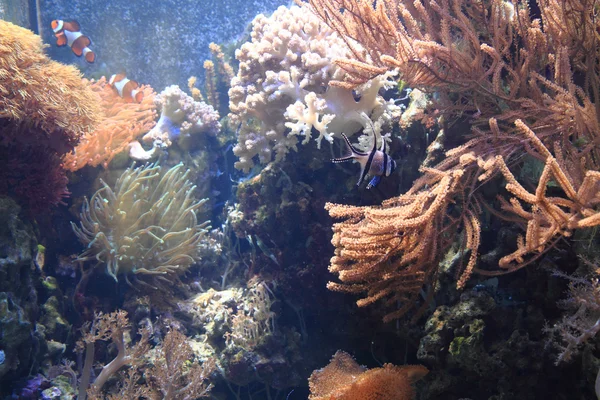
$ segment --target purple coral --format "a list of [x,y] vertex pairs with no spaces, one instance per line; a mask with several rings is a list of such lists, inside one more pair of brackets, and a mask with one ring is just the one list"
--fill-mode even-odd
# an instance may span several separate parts
[[202,133],[214,136],[220,131],[221,126],[219,121],[220,117],[218,113],[212,106],[205,103],[196,101],[184,92],[175,84],[164,89],[155,99],[156,106],[161,113],[159,120],[154,128],[144,136],[143,141],[147,143],[153,143],[157,141],[164,143],[168,146],[173,142],[180,139]]
[[43,375],[39,374],[28,380],[24,387],[18,391],[14,392],[12,396],[13,399],[28,400],[35,400],[39,398],[39,393],[43,390],[51,386],[49,382]]

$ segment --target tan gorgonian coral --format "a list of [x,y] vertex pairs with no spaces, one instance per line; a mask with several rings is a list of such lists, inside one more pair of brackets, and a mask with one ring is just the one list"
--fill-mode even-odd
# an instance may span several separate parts
[[[465,281],[475,264],[477,248],[479,244],[479,222],[475,216],[479,210],[476,203],[463,214],[447,212],[448,206],[456,201],[463,206],[467,206],[467,199],[460,199],[464,182],[470,178],[468,169],[475,159],[471,157],[463,157],[452,171],[425,169],[426,175],[419,179],[406,194],[386,201],[379,207],[368,206],[360,207],[327,203],[325,207],[333,218],[346,218],[344,222],[334,223],[332,242],[336,248],[328,270],[337,274],[342,283],[328,282],[328,288],[332,290],[367,294],[356,303],[363,307],[379,300],[385,300],[385,304],[393,309],[400,305],[397,309],[385,315],[384,320],[389,321],[403,315],[418,302],[424,285],[435,286],[438,258],[455,240],[453,233],[461,222],[468,228],[466,248],[472,250],[471,257],[460,281]],[[424,310],[423,306],[417,314]]]
[[102,107],[102,120],[94,131],[86,133],[73,151],[65,156],[64,161],[65,168],[71,171],[76,171],[87,165],[94,166],[102,165],[105,169],[116,155],[129,148],[130,144],[147,132],[155,125],[156,113],[156,107],[154,101],[156,94],[150,86],[146,85],[141,86],[144,95],[141,103],[132,102],[127,103],[107,82],[103,76],[99,81],[86,81],[91,88],[97,95],[97,101]]
[[[53,61],[44,54],[44,45],[41,38],[30,31],[5,21],[0,21],[0,118],[10,120],[12,124],[18,125],[18,129],[12,129],[16,137],[0,137],[0,144],[9,140],[30,141],[44,144],[60,154],[71,149],[78,141],[81,135],[92,130],[98,121],[100,115],[94,94],[82,81],[81,73],[73,66],[69,66]],[[35,138],[19,138],[19,132],[39,132]]]
[[396,366],[391,364],[385,364],[381,367],[368,370],[357,363],[349,354],[338,350],[327,366],[312,373],[309,379],[310,394],[308,400],[413,400],[417,393],[412,385],[428,373],[427,368],[417,365]]
[[75,234],[87,248],[76,260],[94,262],[94,267],[104,265],[107,273],[116,280],[122,275],[129,283],[129,276],[133,275],[140,283],[138,277],[147,277],[162,280],[169,280],[173,275],[181,273],[200,258],[199,246],[206,232],[208,222],[197,224],[196,211],[202,207],[206,199],[198,201],[194,197],[195,186],[188,180],[189,172],[181,163],[161,174],[161,167],[153,164],[136,168],[131,167],[124,171],[113,188],[101,180],[103,187],[94,194],[89,202],[86,198],[82,207],[80,227],[71,222]]
[[[403,81],[432,95],[426,111],[444,116],[443,133],[435,141],[438,146],[451,134],[458,146],[446,152],[443,160],[433,167],[431,160],[422,169],[423,175],[408,193],[387,201],[380,207],[352,207],[328,205],[331,215],[346,220],[334,225],[336,252],[329,268],[339,274],[342,284],[329,284],[332,289],[367,293],[360,306],[382,298],[398,310],[388,314],[386,320],[397,318],[409,309],[426,283],[434,284],[439,261],[455,235],[462,234],[461,253],[469,255],[457,272],[459,289],[464,287],[472,271],[493,275],[514,271],[533,261],[575,229],[600,225],[600,145],[599,100],[600,96],[600,46],[598,5],[594,0],[538,1],[542,19],[532,19],[526,1],[487,0],[475,3],[462,0],[435,1],[390,0],[373,3],[367,0],[309,0],[313,10],[346,40],[354,57],[335,60],[346,76],[332,84],[350,89],[391,69],[397,69]],[[501,259],[498,270],[484,271],[477,268],[482,206],[495,215],[526,228],[526,234],[518,240],[517,250]],[[524,182],[520,170],[526,162],[546,165],[540,177],[529,177],[535,182]],[[485,198],[481,188],[491,182],[506,189],[495,205]],[[471,125],[471,135],[451,131],[449,122],[460,120]],[[525,188],[535,186],[535,193]]]

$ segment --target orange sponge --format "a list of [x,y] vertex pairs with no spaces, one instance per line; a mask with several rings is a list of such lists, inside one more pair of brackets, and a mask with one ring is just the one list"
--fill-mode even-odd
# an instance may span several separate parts
[[381,368],[367,369],[358,365],[350,355],[342,351],[338,351],[327,366],[322,369],[314,371],[309,379],[310,395],[308,400],[410,400],[415,398],[415,391],[413,384],[428,373],[428,368],[419,365],[397,366],[387,363]]

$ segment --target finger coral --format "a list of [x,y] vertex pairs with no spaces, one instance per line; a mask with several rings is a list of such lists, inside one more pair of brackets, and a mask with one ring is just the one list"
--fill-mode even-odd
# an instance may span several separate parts
[[49,206],[58,204],[67,193],[66,186],[67,180],[61,165],[61,157],[76,145],[81,136],[91,131],[99,120],[99,111],[94,94],[82,79],[77,69],[50,60],[44,53],[41,38],[28,30],[0,20],[0,117],[0,193],[15,196],[31,210],[40,211]]
[[252,40],[236,51],[236,58],[239,62],[239,71],[232,80],[229,92],[231,126],[239,126],[238,141],[233,152],[240,158],[235,167],[248,172],[257,160],[262,164],[267,164],[274,158],[281,161],[291,149],[295,150],[300,136],[304,145],[310,141],[313,127],[318,133],[316,141],[319,147],[323,138],[332,143],[334,134],[343,132],[350,135],[369,125],[369,117],[374,121],[384,115],[388,120],[397,108],[391,103],[385,101],[378,93],[380,89],[395,84],[386,76],[376,77],[354,91],[338,87],[329,87],[329,81],[342,78],[342,71],[332,61],[337,58],[350,56],[344,41],[331,29],[305,8],[294,7],[288,8],[282,6],[269,17],[260,14],[253,20]]
[[71,171],[76,171],[87,165],[94,167],[100,165],[106,168],[112,159],[121,152],[128,149],[135,140],[148,131],[155,125],[156,108],[154,104],[155,92],[147,85],[142,85],[143,99],[141,103],[133,102],[126,102],[108,83],[103,76],[99,81],[85,81],[97,96],[97,102],[102,106],[101,123],[92,131],[85,134],[73,151],[65,156],[64,160],[65,168]]
[[364,367],[358,365],[349,354],[339,350],[333,357],[330,363],[325,368],[314,371],[309,379],[310,394],[308,400],[410,400],[414,399],[416,394],[413,384],[428,373],[427,368],[418,365],[396,366],[387,363],[381,368],[376,368],[368,370]]
[[194,197],[195,186],[189,181],[189,170],[178,164],[162,174],[160,166],[152,165],[135,168],[131,167],[124,171],[113,188],[102,181],[103,187],[96,192],[88,202],[87,198],[82,207],[80,227],[71,222],[75,234],[86,247],[85,251],[78,257],[78,261],[94,261],[94,266],[104,265],[108,274],[116,280],[122,275],[129,282],[129,274],[137,278],[142,276],[166,281],[175,274],[181,273],[200,258],[199,247],[206,231],[207,223],[197,224],[196,212],[204,203],[206,199],[198,201]]

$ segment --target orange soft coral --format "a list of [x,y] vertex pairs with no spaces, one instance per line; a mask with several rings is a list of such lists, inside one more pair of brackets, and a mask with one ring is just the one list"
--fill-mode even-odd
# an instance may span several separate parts
[[100,80],[90,82],[91,89],[98,95],[105,116],[102,121],[94,131],[85,135],[73,152],[67,155],[64,160],[65,168],[71,171],[75,171],[87,165],[96,166],[102,164],[105,168],[116,155],[128,148],[131,143],[144,133],[150,130],[155,125],[156,110],[154,99],[156,94],[150,86],[142,85],[144,96],[141,103],[128,103],[117,94],[108,84],[104,76]]
[[428,373],[427,367],[417,365],[405,366],[395,366],[391,364],[386,364],[381,368],[367,369],[358,365],[350,355],[342,351],[338,351],[327,366],[322,369],[314,371],[309,379],[310,395],[308,400],[410,400],[415,398],[415,391],[413,384]]
[[36,138],[26,138],[36,142],[46,142],[58,152],[68,151],[76,144],[82,134],[91,130],[97,121],[98,110],[95,96],[82,82],[81,75],[75,67],[64,65],[49,59],[43,52],[44,46],[40,37],[28,30],[4,21],[0,21],[0,94],[0,118],[9,120],[13,127],[11,131],[16,137],[6,137],[7,132],[3,132],[2,141],[13,140],[23,141],[19,133],[28,128],[28,134],[35,134]]
[[8,195],[15,198],[31,212],[45,211],[48,207],[59,204],[68,193],[66,186],[67,180],[61,162],[62,156],[76,145],[81,136],[93,130],[101,115],[95,94],[82,79],[80,73],[75,67],[64,65],[49,59],[43,52],[44,46],[40,37],[28,30],[4,21],[0,22],[0,195]]

